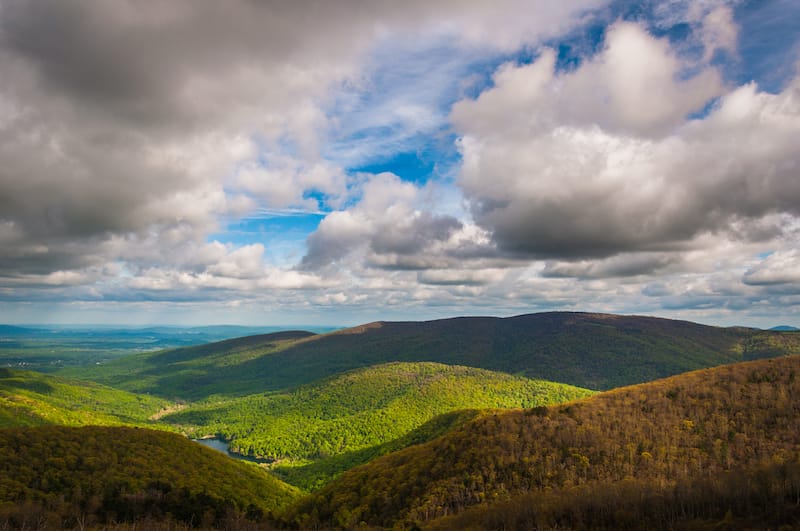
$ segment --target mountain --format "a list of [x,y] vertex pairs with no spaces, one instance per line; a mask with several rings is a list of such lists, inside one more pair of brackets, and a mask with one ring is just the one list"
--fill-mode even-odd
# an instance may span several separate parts
[[432,524],[446,529],[519,528],[563,529],[772,528],[795,525],[800,517],[800,464],[797,460],[800,450],[800,356],[722,366],[604,393],[565,405],[510,411],[489,411],[434,440],[386,456],[349,471],[294,506],[287,515],[290,521],[306,527],[412,527]]
[[137,395],[83,380],[70,379],[28,371],[0,368],[0,427],[23,426],[32,426],[48,424],[71,425],[93,425],[152,424],[149,418],[160,410],[168,407],[170,403],[160,398]]
[[781,326],[776,326],[769,329],[771,331],[787,331],[791,332],[800,331],[800,328],[798,328],[793,326],[783,325],[779,325]]
[[[194,436],[219,436],[231,441],[231,451],[281,462],[282,477],[307,489],[317,488],[340,472],[380,454],[375,448],[404,437],[439,415],[463,409],[532,407],[569,401],[591,395],[590,391],[566,385],[529,379],[480,369],[431,363],[404,363],[396,362],[348,372],[286,392],[269,394],[259,394],[189,405],[185,408],[162,417],[162,421]],[[384,453],[399,448],[396,444],[380,449]]]
[[103,527],[124,522],[142,522],[141,528],[149,528],[148,522],[179,522],[192,526],[241,529],[247,520],[260,520],[283,509],[300,495],[298,491],[274,478],[254,465],[234,460],[176,434],[135,428],[111,427],[90,427],[76,428],[45,426],[34,428],[12,428],[0,430],[0,527],[24,529]]
[[353,369],[394,361],[411,362],[425,361],[474,367],[601,390],[657,379],[691,370],[752,359],[800,353],[800,335],[743,328],[720,328],[687,322],[649,317],[563,312],[551,312],[506,318],[468,317],[421,322],[378,322],[325,334],[269,334],[201,346],[134,355],[68,373],[132,391],[172,398],[195,400],[214,395],[238,396],[293,387]]
[[39,330],[31,328],[0,324],[0,340],[5,336],[10,336],[25,335],[40,332]]

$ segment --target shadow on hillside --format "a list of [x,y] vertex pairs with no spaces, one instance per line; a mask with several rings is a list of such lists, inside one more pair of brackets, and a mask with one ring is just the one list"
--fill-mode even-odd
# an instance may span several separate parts
[[476,418],[480,415],[480,410],[471,409],[451,412],[437,416],[402,437],[371,447],[321,459],[315,462],[301,466],[274,465],[271,470],[277,477],[292,485],[308,491],[315,491],[348,470],[382,456],[418,444],[427,442],[443,434]]

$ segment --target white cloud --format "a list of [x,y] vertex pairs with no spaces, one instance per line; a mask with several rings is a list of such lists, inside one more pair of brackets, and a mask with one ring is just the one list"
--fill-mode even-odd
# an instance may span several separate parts
[[415,184],[403,181],[393,174],[385,173],[374,176],[363,184],[359,202],[351,209],[331,213],[323,219],[318,228],[308,239],[309,251],[302,261],[305,268],[318,269],[337,263],[341,266],[341,260],[355,254],[363,258],[371,254],[376,257],[372,264],[390,268],[414,268],[418,256],[425,255],[439,243],[449,240],[454,233],[462,228],[462,224],[453,217],[433,214],[420,208],[424,205],[425,195]]
[[654,38],[637,25],[620,22],[609,28],[603,52],[573,72],[555,73],[555,51],[546,49],[536,61],[529,65],[504,64],[494,75],[494,87],[484,92],[475,100],[463,100],[454,106],[452,118],[457,128],[466,135],[481,136],[492,133],[505,135],[512,133],[525,137],[561,126],[597,126],[610,133],[650,136],[668,134],[685,121],[687,114],[698,110],[722,90],[719,75],[713,68],[707,68],[688,79],[680,79],[685,66],[670,48],[668,41]]
[[704,52],[703,61],[710,61],[716,51],[721,50],[733,55],[737,55],[737,45],[739,29],[734,20],[732,9],[728,6],[718,6],[705,15],[703,19],[703,38]]
[[[518,313],[546,308],[651,311],[693,308],[696,316],[759,307],[770,298],[791,305],[796,280],[796,226],[800,217],[799,80],[770,95],[754,84],[725,88],[716,67],[720,55],[737,60],[737,42],[747,34],[734,17],[736,2],[675,0],[654,4],[656,27],[689,24],[689,50],[624,21],[609,27],[602,48],[571,71],[556,71],[556,52],[537,48],[544,39],[571,31],[585,10],[603,1],[514,0],[383,3],[312,3],[187,0],[159,3],[6,0],[0,26],[0,300],[123,301],[151,309],[143,301],[210,301],[242,308],[311,308],[316,304],[418,316],[420,307],[451,314],[485,306],[492,312]],[[226,222],[266,209],[329,212],[309,238],[304,262],[295,268],[267,233],[259,240],[224,242]],[[416,150],[439,149],[451,139],[450,122],[458,133],[463,164],[456,184],[435,181],[451,168],[436,167],[427,184],[412,184],[392,175],[348,175],[346,168]],[[447,104],[471,85],[475,68],[523,51],[540,53],[532,64],[505,63],[494,73],[493,86],[447,110]]]
[[[605,50],[596,59],[569,73],[555,73],[552,52],[545,52],[533,65],[503,65],[495,77],[495,85],[475,99],[460,102],[453,108],[453,120],[462,135],[460,145],[464,161],[459,181],[471,205],[476,222],[491,234],[500,248],[511,255],[560,259],[595,258],[633,252],[664,252],[692,248],[693,242],[707,233],[732,238],[731,226],[756,223],[775,213],[800,214],[800,186],[797,177],[800,160],[795,144],[800,132],[797,80],[776,96],[761,92],[751,83],[724,95],[707,116],[689,121],[685,115],[722,89],[711,68],[684,82],[676,78],[682,67],[665,42],[654,39],[635,26],[624,23],[611,28]],[[620,74],[639,64],[643,67],[628,85]],[[631,49],[631,42],[644,44]]]
[[[410,33],[448,35],[470,46],[506,46],[535,41],[569,23],[596,0],[571,3],[549,2],[418,2],[364,6],[360,1],[330,4],[230,1],[223,7],[207,0],[135,5],[124,1],[35,2],[4,1],[0,32],[0,178],[0,223],[13,224],[22,241],[6,251],[15,261],[0,260],[0,268],[12,275],[33,267],[57,271],[118,258],[99,254],[116,248],[113,241],[148,239],[155,244],[168,239],[147,236],[154,231],[192,228],[191,240],[200,240],[217,229],[220,218],[231,213],[241,215],[257,207],[318,209],[318,200],[335,209],[345,205],[348,185],[342,168],[323,159],[330,124],[327,112],[335,89],[364,77],[364,60],[375,43]],[[404,126],[428,128],[429,110],[412,99],[392,109]],[[511,24],[501,43],[493,26],[498,23]],[[45,256],[31,249],[47,249]]]
[[749,269],[744,275],[743,280],[746,284],[759,286],[766,285],[783,285],[794,284],[796,289],[800,290],[800,251],[796,249],[786,249],[774,252]]

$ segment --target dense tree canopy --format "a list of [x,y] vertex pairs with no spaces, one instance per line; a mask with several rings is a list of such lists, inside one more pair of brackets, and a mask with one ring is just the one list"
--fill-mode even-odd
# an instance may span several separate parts
[[112,427],[90,427],[76,428],[45,426],[34,428],[0,428],[0,521],[17,525],[33,516],[56,527],[134,521],[146,518],[169,519],[198,524],[203,521],[209,524],[239,517],[257,520],[283,508],[298,496],[298,491],[272,477],[254,465],[236,461],[175,434],[136,428]]
[[71,372],[116,387],[165,397],[198,400],[214,395],[239,396],[300,386],[349,370],[391,362],[434,362],[487,369],[601,390],[648,381],[692,370],[757,358],[800,353],[800,334],[741,328],[722,328],[681,321],[647,317],[565,312],[551,312],[504,318],[468,317],[421,322],[379,322],[330,333],[306,337],[263,336],[155,353],[146,353]]
[[[707,369],[647,384],[619,389],[571,404],[518,411],[491,411],[431,442],[400,451],[348,472],[293,509],[295,521],[311,524],[315,521],[348,527],[362,523],[380,526],[423,523],[476,506],[529,493],[534,498],[544,492],[557,499],[552,505],[569,506],[557,500],[583,492],[602,490],[612,484],[620,500],[626,496],[625,484],[634,478],[649,496],[665,496],[679,486],[689,486],[702,494],[704,482],[724,481],[733,474],[773,474],[783,497],[785,485],[789,496],[797,496],[796,465],[800,451],[800,356]],[[736,481],[720,487],[716,491],[739,488]],[[742,491],[743,500],[752,494],[752,490]],[[708,513],[695,512],[692,516],[705,517]]]

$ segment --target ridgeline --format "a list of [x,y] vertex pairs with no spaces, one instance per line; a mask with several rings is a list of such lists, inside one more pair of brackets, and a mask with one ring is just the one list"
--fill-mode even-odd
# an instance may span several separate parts
[[213,395],[240,396],[295,387],[353,369],[391,362],[432,362],[480,368],[600,390],[644,382],[697,369],[748,360],[800,353],[800,334],[744,328],[722,328],[660,318],[582,313],[552,312],[506,318],[468,317],[421,322],[378,322],[326,334],[288,333],[256,336],[195,347],[135,355],[67,373],[131,391],[175,399],[198,400]]

